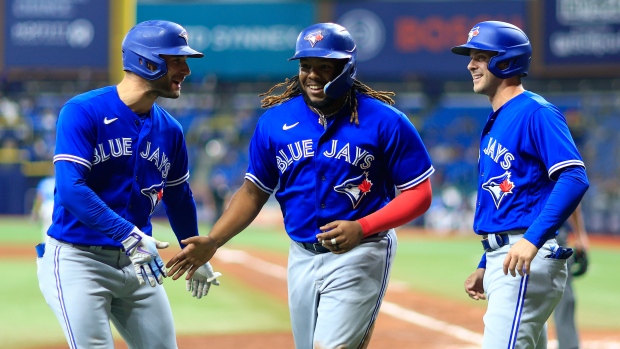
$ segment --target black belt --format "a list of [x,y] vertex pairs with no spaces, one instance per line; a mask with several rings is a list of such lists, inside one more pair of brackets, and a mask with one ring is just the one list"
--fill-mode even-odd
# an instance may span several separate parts
[[331,251],[323,246],[319,243],[308,243],[296,242],[297,244],[307,250],[316,254],[321,254],[331,252]]
[[504,246],[509,244],[510,242],[508,234],[504,233],[499,233],[501,234],[493,234],[497,243],[498,247],[496,248],[492,247],[487,235],[481,242],[485,251],[488,252],[496,250],[496,249]]
[[115,251],[121,251],[122,247],[110,246],[104,246],[90,245],[86,245],[70,244],[75,248],[76,248],[84,250],[95,250],[97,249]]
[[[295,241],[298,245],[311,252],[317,254],[321,254],[331,252],[331,251],[319,243],[304,243]],[[360,241],[360,244],[364,243],[373,242],[377,242],[387,235],[388,231],[384,231],[369,236]]]

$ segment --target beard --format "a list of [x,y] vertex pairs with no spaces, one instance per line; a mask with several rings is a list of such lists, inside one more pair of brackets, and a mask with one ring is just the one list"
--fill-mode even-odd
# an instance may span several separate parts
[[336,101],[337,100],[327,96],[321,100],[319,101],[312,101],[309,97],[305,90],[302,87],[301,92],[301,93],[306,104],[309,106],[319,110],[328,109],[328,107],[332,106]]
[[150,90],[154,93],[159,97],[174,99],[180,98],[180,91],[172,90],[170,85],[171,81],[164,75],[163,77],[153,81],[150,81]]

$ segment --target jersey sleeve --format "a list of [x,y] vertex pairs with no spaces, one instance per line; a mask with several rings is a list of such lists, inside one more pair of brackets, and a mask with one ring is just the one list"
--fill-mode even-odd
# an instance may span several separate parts
[[189,171],[189,163],[187,149],[184,136],[180,130],[177,140],[177,145],[176,147],[178,150],[167,177],[166,187],[176,186],[188,181],[190,176]]
[[265,134],[264,123],[259,122],[251,139],[249,147],[249,163],[245,178],[253,183],[259,188],[268,194],[272,194],[277,186],[279,179],[277,160],[272,157],[269,152],[271,148],[268,137]]
[[419,134],[413,125],[405,115],[400,113],[396,124],[391,131],[385,132],[387,140],[385,147],[385,153],[387,157],[387,164],[396,187],[401,191],[415,187],[429,177],[434,171],[429,154],[421,139]]
[[56,147],[55,148],[54,162],[61,161],[68,161],[76,163],[91,169],[96,140],[96,126],[91,116],[85,112],[83,108],[76,104],[68,103],[61,109],[57,123]]
[[560,172],[565,168],[573,166],[578,166],[585,167],[583,160],[576,147],[564,117],[559,110],[552,108],[540,108],[532,114],[529,127],[529,134],[533,141],[534,147],[541,159],[547,169],[549,178],[556,181]]

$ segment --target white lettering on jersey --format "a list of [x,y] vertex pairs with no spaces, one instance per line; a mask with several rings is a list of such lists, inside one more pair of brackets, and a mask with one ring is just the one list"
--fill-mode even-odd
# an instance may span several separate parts
[[347,143],[338,153],[335,157],[337,159],[344,158],[345,161],[349,163],[351,163],[349,151],[349,143]]
[[140,153],[140,156],[150,162],[153,162],[162,175],[162,178],[167,178],[168,173],[170,169],[171,165],[167,156],[163,151],[160,156],[160,149],[156,148],[152,153],[150,151],[151,147],[151,143],[147,141],[146,149]]
[[491,158],[494,162],[499,163],[502,168],[506,170],[511,167],[511,161],[515,159],[513,155],[509,151],[508,153],[508,148],[503,147],[497,140],[490,136],[487,148],[483,149],[483,153]]
[[349,163],[355,166],[361,163],[360,168],[364,169],[368,169],[374,159],[373,155],[369,154],[369,152],[363,149],[356,146],[356,155],[355,160],[351,163],[350,154],[350,144],[346,143],[341,149],[337,151],[338,147],[338,140],[332,140],[332,147],[329,152],[323,152],[323,156],[324,155],[329,158],[334,158],[338,159],[342,158]]
[[[276,158],[277,167],[281,173],[284,173],[292,163],[298,161],[304,158],[314,157],[313,144],[312,140],[303,140],[286,145],[285,149],[280,149]],[[328,158],[341,159],[354,166],[358,166],[362,169],[367,169],[371,166],[371,162],[374,160],[374,156],[367,151],[356,146],[355,159],[351,162],[351,145],[347,143],[339,149],[338,144],[338,140],[332,140],[330,150],[321,154]]]
[[[276,156],[276,160],[278,168],[283,174],[287,169],[294,161],[298,161],[303,158],[306,158],[314,156],[314,153],[312,149],[312,140],[303,140],[294,143],[287,146],[289,152],[287,154],[284,149],[280,149],[279,152],[280,156]],[[293,144],[296,150],[295,152],[293,148]]]
[[132,155],[132,142],[131,138],[117,138],[108,140],[108,147],[106,148],[103,143],[98,144],[94,151],[94,156],[93,165],[101,163],[110,159],[111,156],[117,158],[121,156],[127,156]]

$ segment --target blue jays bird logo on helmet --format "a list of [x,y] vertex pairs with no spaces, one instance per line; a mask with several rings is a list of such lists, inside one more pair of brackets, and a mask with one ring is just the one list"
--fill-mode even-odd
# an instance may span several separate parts
[[343,183],[333,188],[337,192],[342,193],[347,195],[351,201],[354,209],[356,208],[364,197],[370,190],[373,184],[368,178],[368,172],[364,172],[363,174],[355,178],[347,180]]
[[511,174],[508,170],[505,173],[499,176],[494,177],[490,178],[487,182],[482,185],[482,188],[490,193],[492,196],[496,206],[499,209],[500,204],[503,198],[508,194],[512,194],[515,187],[514,183],[510,180]]
[[310,33],[304,37],[304,40],[307,40],[311,45],[313,47],[315,46],[317,42],[321,41],[323,38],[322,32],[321,31]]
[[468,37],[467,42],[469,42],[471,41],[473,37],[477,36],[479,33],[480,26],[479,28],[479,26],[475,26],[477,27],[472,28],[468,34]]

